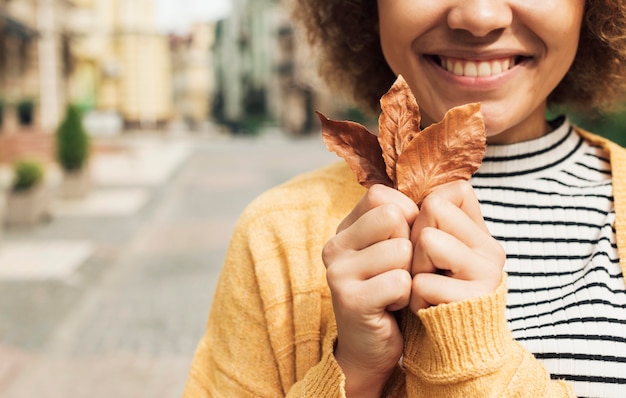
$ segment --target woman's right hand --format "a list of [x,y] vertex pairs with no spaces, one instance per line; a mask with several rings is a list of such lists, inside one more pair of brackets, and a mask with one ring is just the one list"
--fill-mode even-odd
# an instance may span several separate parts
[[322,255],[327,271],[327,278],[331,293],[337,325],[338,337],[334,354],[346,377],[346,396],[380,396],[385,383],[402,355],[403,339],[393,312],[409,305],[412,281],[410,272],[413,250],[410,235],[411,226],[418,212],[418,208],[411,199],[394,189],[381,185],[374,185],[339,226],[336,235],[326,243]]

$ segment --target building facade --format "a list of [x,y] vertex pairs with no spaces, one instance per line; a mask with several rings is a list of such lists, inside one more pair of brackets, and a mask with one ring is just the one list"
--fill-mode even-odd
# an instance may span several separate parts
[[171,34],[170,39],[170,45],[173,79],[172,92],[174,104],[174,119],[183,122],[185,127],[194,130],[199,129],[208,122],[211,113],[213,88],[214,84],[212,49],[215,38],[215,25],[211,23],[194,23],[187,34]]
[[155,128],[167,123],[173,114],[171,93],[172,75],[170,63],[168,37],[157,30],[153,0],[77,0],[79,3],[71,17],[72,46],[71,50],[75,65],[70,83],[72,100],[82,105],[84,109],[91,110],[102,125],[107,123],[105,118],[117,116],[126,128]]
[[0,99],[2,106],[2,131],[11,132],[20,129],[48,130],[55,128],[62,112],[60,105],[65,102],[66,94],[64,82],[69,74],[67,58],[68,40],[59,17],[72,7],[71,1],[43,0],[0,0]]
[[214,52],[215,64],[215,81],[213,115],[217,121],[230,126],[233,130],[246,129],[246,120],[258,118],[263,114],[265,120],[278,125],[289,134],[298,135],[320,130],[315,111],[319,110],[329,115],[341,113],[348,107],[346,102],[331,94],[317,74],[317,65],[304,38],[294,28],[284,1],[272,0],[234,0],[233,14],[217,24]]

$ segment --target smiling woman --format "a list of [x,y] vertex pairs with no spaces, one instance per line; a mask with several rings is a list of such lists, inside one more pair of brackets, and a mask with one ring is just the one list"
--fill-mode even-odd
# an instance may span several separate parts
[[[547,129],[544,118],[547,105],[545,99],[561,80],[568,70],[576,53],[585,0],[570,1],[566,0],[540,2],[541,6],[509,5],[504,2],[490,1],[477,8],[473,1],[451,7],[447,2],[393,1],[380,0],[378,8],[382,51],[387,62],[395,74],[403,76],[420,103],[423,122],[428,125],[440,120],[450,108],[467,103],[481,102],[481,111],[485,119],[488,137],[494,144],[530,139],[544,134]],[[497,74],[491,74],[491,65],[504,66],[508,67]],[[545,15],[554,15],[550,24],[544,22]],[[480,67],[489,75],[477,76]],[[449,64],[454,66],[451,71],[445,67]]]
[[[321,51],[321,73],[337,90],[349,93],[360,103],[381,114],[377,138],[350,123],[321,118],[325,137],[329,126],[337,126],[337,153],[350,155],[349,165],[338,163],[301,176],[262,195],[245,210],[234,234],[211,309],[205,336],[199,344],[184,396],[412,397],[522,396],[533,397],[622,397],[626,382],[626,149],[577,127],[564,115],[546,118],[547,107],[561,103],[581,112],[608,108],[626,95],[626,5],[610,0],[442,0],[299,0],[291,3],[311,42]],[[421,181],[428,164],[472,166],[469,181],[464,173],[412,196],[399,181]],[[482,163],[467,159],[475,144],[479,144]],[[358,184],[363,174],[377,177],[362,188]]]
[[[370,27],[377,24],[378,10],[367,1],[360,0],[328,1],[321,4],[306,1],[295,8],[295,15],[306,28],[310,40],[321,52],[321,74],[339,90],[348,92],[355,101],[377,112],[380,110],[378,101],[395,80],[395,76],[383,57],[379,36]],[[569,72],[549,98],[551,103],[567,103],[579,109],[590,107],[606,110],[610,109],[623,94],[626,86],[626,41],[624,35],[626,28],[626,18],[623,14],[625,5],[610,1],[588,2],[581,31],[581,39],[575,61]],[[604,76],[614,76],[617,80],[606,80]],[[346,24],[348,19],[359,23]],[[369,58],[367,64],[361,61]]]

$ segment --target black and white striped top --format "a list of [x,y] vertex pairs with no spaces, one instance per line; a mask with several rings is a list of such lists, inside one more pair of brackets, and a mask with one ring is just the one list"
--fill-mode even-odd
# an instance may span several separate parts
[[626,289],[619,262],[615,236],[611,168],[608,156],[601,148],[588,144],[574,131],[568,121],[563,118],[557,121],[555,131],[538,139],[518,144],[488,146],[483,164],[471,181],[477,193],[487,225],[493,235],[505,248],[507,255],[505,270],[508,274],[507,318],[514,337],[541,361],[553,377],[569,380],[579,397],[626,397]]

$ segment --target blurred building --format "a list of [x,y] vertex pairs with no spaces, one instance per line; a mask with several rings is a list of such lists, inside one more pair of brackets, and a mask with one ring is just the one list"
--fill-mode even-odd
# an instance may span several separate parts
[[213,87],[214,83],[212,54],[211,50],[215,39],[215,26],[211,23],[196,23],[191,28],[188,34],[181,35],[171,34],[170,42],[173,82],[172,91],[174,106],[174,119],[184,122],[187,128],[196,129],[208,121],[211,112]]
[[[51,141],[48,132],[56,128],[63,111],[66,100],[66,82],[69,76],[71,65],[69,61],[69,38],[61,17],[69,13],[75,4],[69,0],[0,0],[0,130],[2,134],[0,145],[0,160],[11,160],[13,155],[22,154],[49,156],[51,148]],[[14,135],[20,131],[29,131],[28,135]]]
[[94,128],[106,126],[115,127],[114,119],[118,118],[125,128],[151,128],[158,127],[168,122],[173,115],[171,92],[172,76],[170,62],[168,37],[157,30],[153,0],[72,0],[78,5],[69,19],[72,38],[71,53],[74,65],[70,83],[71,99],[81,104],[85,109],[92,110],[91,116],[94,120]]
[[262,120],[270,121],[283,127],[288,133],[296,135],[316,130],[318,125],[314,110],[341,109],[346,107],[345,103],[330,95],[317,75],[317,67],[306,43],[293,28],[283,0],[233,0],[233,14],[217,24],[214,50],[215,66],[215,87],[212,113],[217,122],[230,126],[234,130],[249,130]]
[[66,43],[62,35],[62,31],[54,26],[54,16],[56,12],[72,4],[68,2],[56,2],[41,0],[0,0],[0,91],[3,110],[2,115],[2,130],[13,131],[20,127],[27,128],[37,125],[46,127],[57,122],[57,104],[64,99],[64,92],[58,83],[63,77],[63,52]]
[[34,156],[52,158],[52,134],[59,124],[68,103],[78,103],[86,113],[86,123],[90,132],[113,134],[121,132],[123,128],[154,128],[169,122],[173,115],[171,86],[172,82],[168,37],[156,29],[153,0],[0,0],[0,161],[10,161],[18,157]]

